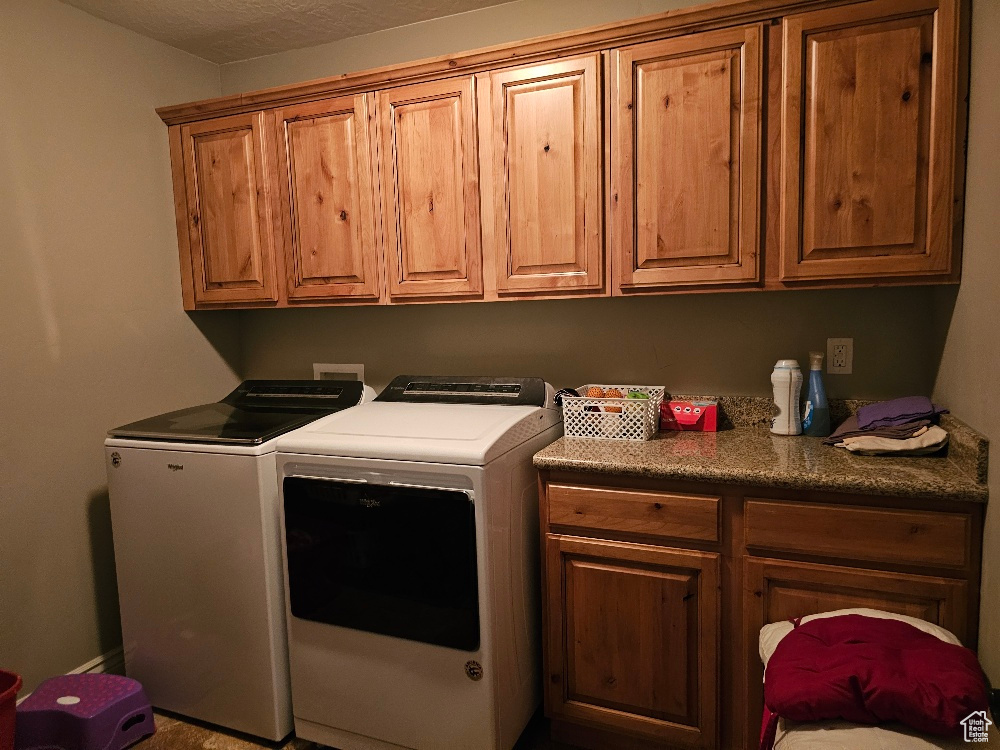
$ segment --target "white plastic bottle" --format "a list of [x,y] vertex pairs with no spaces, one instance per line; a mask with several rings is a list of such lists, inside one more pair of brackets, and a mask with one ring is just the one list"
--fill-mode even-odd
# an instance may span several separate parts
[[778,409],[778,414],[773,418],[771,429],[773,433],[781,435],[798,435],[802,433],[800,406],[800,395],[803,381],[803,377],[798,362],[792,359],[784,359],[777,362],[771,376],[775,404]]

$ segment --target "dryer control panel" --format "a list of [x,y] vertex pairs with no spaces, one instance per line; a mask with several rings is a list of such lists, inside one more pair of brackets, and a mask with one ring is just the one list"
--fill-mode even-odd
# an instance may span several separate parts
[[392,402],[508,405],[552,407],[551,387],[540,378],[464,376],[417,376],[403,375],[395,378],[380,394],[375,401]]

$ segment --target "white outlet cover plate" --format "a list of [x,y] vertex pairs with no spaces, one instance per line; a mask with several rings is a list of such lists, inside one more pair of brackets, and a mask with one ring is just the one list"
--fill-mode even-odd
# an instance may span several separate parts
[[332,379],[347,380],[356,380],[364,382],[364,364],[341,364],[313,363],[314,380],[328,380]]
[[[827,374],[852,374],[853,370],[853,338],[828,338],[827,343]],[[838,358],[837,353],[840,347],[843,347],[843,356]],[[842,359],[844,363],[838,363],[838,359]]]

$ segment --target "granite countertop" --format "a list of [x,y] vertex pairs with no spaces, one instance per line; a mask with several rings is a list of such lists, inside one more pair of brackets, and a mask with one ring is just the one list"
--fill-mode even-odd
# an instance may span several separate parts
[[648,441],[625,441],[562,437],[535,455],[533,463],[538,468],[651,478],[738,484],[747,486],[980,502],[987,502],[986,468],[987,440],[954,418],[948,417],[941,424],[949,431],[951,440],[947,455],[910,457],[860,456],[841,448],[823,445],[821,438],[773,435],[764,425],[738,426],[716,432],[660,432]]

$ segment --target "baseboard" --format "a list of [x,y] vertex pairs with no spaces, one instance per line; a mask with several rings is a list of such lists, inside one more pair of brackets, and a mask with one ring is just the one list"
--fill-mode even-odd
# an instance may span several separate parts
[[[123,648],[119,647],[97,657],[74,669],[70,670],[67,674],[108,674],[125,675],[125,665]],[[18,705],[24,701],[32,693],[27,693],[17,700]]]
[[124,675],[125,671],[124,652],[122,647],[118,647],[68,672],[67,674],[100,674],[104,673],[109,674]]

